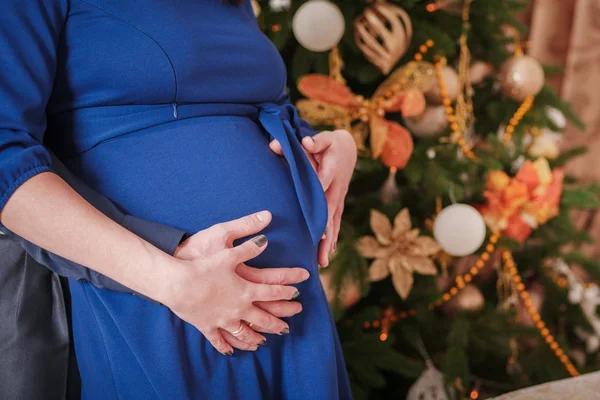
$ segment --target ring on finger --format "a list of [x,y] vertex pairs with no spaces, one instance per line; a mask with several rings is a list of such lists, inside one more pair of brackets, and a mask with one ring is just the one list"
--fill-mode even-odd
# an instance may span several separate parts
[[243,331],[244,327],[244,325],[242,321],[240,321],[240,325],[238,329],[232,332],[230,332],[233,336],[237,336],[238,335]]

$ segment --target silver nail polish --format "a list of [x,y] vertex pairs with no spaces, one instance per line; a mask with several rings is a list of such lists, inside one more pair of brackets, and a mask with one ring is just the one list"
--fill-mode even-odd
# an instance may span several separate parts
[[267,238],[266,236],[261,234],[261,235],[255,237],[251,240],[259,247],[263,247],[267,242]]

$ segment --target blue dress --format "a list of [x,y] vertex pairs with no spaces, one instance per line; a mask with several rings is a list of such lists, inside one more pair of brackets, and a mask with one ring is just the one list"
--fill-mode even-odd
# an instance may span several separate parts
[[[233,357],[221,356],[195,328],[179,319],[167,308],[132,295],[100,289],[87,282],[71,282],[74,339],[85,399],[349,399],[351,394],[335,326],[318,276],[317,245],[325,226],[327,213],[323,191],[300,146],[301,136],[314,134],[283,95],[286,81],[284,64],[275,48],[259,30],[248,0],[240,8],[217,0],[2,0],[0,19],[1,76],[0,87],[0,209],[23,182],[40,172],[52,171],[51,159],[42,144],[49,146],[70,170],[129,214],[194,233],[213,225],[268,208],[274,220],[264,232],[270,240],[267,250],[249,264],[258,267],[305,267],[312,277],[297,286],[304,311],[288,320],[291,333],[286,336],[268,335],[267,345],[254,352],[236,351]],[[282,142],[285,158],[273,154],[267,145],[274,137]]]

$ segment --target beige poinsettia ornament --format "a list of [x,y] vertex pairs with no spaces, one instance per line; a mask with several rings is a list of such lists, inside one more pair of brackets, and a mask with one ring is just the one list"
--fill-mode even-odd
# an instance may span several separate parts
[[375,258],[370,267],[370,280],[379,281],[387,277],[391,274],[394,287],[402,299],[406,299],[411,291],[414,282],[413,277],[414,272],[425,275],[437,275],[437,270],[431,258],[442,249],[433,238],[426,236],[421,236],[419,229],[413,229],[408,209],[404,209],[395,216],[393,228],[388,218],[382,213],[375,210],[371,210],[370,224],[375,236],[367,236],[360,238],[357,244],[358,251],[364,258]]

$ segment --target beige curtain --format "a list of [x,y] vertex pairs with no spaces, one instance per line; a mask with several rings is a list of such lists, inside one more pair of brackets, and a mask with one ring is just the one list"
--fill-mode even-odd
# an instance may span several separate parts
[[[524,18],[530,25],[529,54],[547,64],[560,64],[565,66],[564,74],[547,80],[566,100],[571,102],[574,108],[586,123],[587,128],[584,133],[573,128],[569,128],[565,135],[565,148],[586,145],[589,151],[587,155],[571,162],[568,166],[569,173],[577,176],[584,181],[589,182],[595,181],[600,182],[600,0],[533,0],[531,8]],[[582,212],[574,216],[578,225],[587,229],[598,241],[599,246],[588,246],[584,251],[600,260],[600,212]]]

